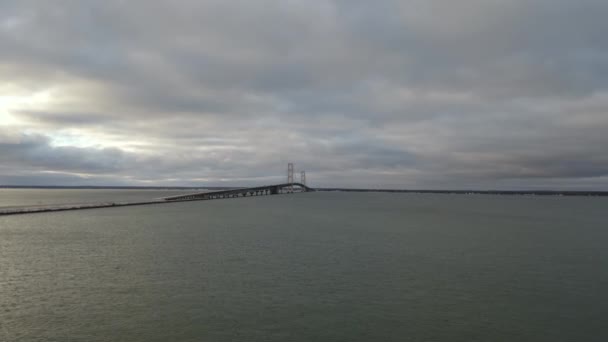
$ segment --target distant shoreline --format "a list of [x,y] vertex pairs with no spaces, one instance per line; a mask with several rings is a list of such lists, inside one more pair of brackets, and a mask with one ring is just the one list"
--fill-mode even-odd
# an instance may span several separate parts
[[332,192],[372,192],[395,193],[407,193],[430,194],[452,194],[467,195],[471,194],[494,195],[523,195],[546,196],[608,196],[608,191],[571,191],[549,190],[425,190],[423,189],[419,190],[413,189],[409,190],[405,189],[362,189],[340,188],[315,188],[315,191]]
[[[407,189],[384,189],[362,188],[314,188],[314,191],[325,192],[370,192],[393,193],[449,194],[459,194],[464,195],[471,194],[494,195],[525,195],[548,196],[608,196],[608,191],[592,191],[570,190],[451,190]],[[243,187],[231,187],[213,186],[197,187],[175,186],[67,186],[17,185],[0,185],[0,189],[71,189],[112,190],[194,190],[226,190],[242,188]]]
[[57,186],[29,185],[0,185],[0,189],[111,189],[122,190],[120,189],[129,190],[197,190],[201,189],[216,190],[224,190],[235,189],[239,187],[222,187],[218,186],[200,187],[171,186]]

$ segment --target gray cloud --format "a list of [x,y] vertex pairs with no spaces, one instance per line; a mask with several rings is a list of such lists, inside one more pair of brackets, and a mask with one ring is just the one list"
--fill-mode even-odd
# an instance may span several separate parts
[[1,142],[0,183],[49,183],[49,172],[61,176],[61,183],[88,183],[201,185],[211,183],[256,184],[281,180],[285,162],[292,160],[309,171],[309,182],[318,186],[494,188],[546,187],[608,189],[608,158],[602,147],[608,145],[608,44],[606,40],[608,3],[598,0],[481,1],[414,0],[354,1],[244,1],[86,1],[66,0],[53,2],[0,0],[0,95],[49,92],[51,105],[10,109],[17,122],[8,129],[20,132],[20,142]]
[[101,174],[123,170],[127,167],[129,157],[121,150],[114,148],[82,148],[70,146],[51,146],[48,138],[40,135],[29,136],[24,135],[5,141],[0,141],[0,161],[4,167],[8,167],[14,171],[21,170],[25,171],[38,170],[42,172],[68,172],[94,174]]

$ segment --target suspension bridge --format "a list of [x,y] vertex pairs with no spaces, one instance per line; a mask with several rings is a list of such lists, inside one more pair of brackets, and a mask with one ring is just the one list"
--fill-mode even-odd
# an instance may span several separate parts
[[300,182],[294,181],[294,164],[289,162],[287,173],[287,182],[279,184],[241,188],[234,188],[222,190],[200,192],[167,197],[147,201],[127,202],[112,202],[58,205],[43,205],[20,207],[0,208],[0,216],[7,215],[27,214],[59,211],[76,210],[116,207],[172,203],[190,201],[213,200],[222,199],[252,197],[270,195],[289,194],[315,191],[306,185],[306,176],[305,171],[300,171]]

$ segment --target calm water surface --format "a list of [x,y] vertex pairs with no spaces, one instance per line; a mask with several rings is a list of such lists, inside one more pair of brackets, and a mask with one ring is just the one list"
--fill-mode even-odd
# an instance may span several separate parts
[[42,206],[68,204],[77,204],[107,202],[132,202],[143,201],[183,194],[198,192],[204,190],[158,190],[138,189],[134,190],[116,189],[0,189],[0,209],[4,208],[28,206]]
[[591,198],[353,193],[308,193],[288,195],[0,217],[0,341],[411,341],[608,341],[608,200]]

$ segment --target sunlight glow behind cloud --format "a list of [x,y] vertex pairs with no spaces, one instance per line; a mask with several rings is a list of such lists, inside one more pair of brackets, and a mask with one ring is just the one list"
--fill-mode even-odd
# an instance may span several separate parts
[[283,180],[284,166],[289,161],[306,170],[312,186],[336,186],[411,188],[523,188],[608,189],[608,134],[608,46],[606,42],[608,3],[595,0],[484,1],[408,0],[353,1],[333,0],[289,1],[270,0],[225,2],[217,0],[143,1],[4,0],[0,4],[0,184],[164,184],[168,185],[259,184]]

